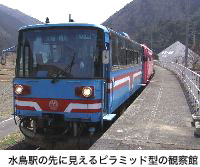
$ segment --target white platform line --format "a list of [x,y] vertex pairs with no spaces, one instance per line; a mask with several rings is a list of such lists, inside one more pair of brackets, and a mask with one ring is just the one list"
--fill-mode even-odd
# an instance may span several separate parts
[[12,117],[8,119],[1,122],[0,121],[0,125],[13,119],[15,118]]

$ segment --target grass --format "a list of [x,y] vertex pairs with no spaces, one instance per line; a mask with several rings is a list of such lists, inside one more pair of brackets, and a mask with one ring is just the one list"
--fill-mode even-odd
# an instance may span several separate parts
[[9,110],[7,111],[1,111],[0,114],[0,118],[6,119],[12,116],[11,114],[13,114],[13,110]]
[[24,140],[24,136],[19,132],[14,132],[16,133],[13,133],[7,136],[0,140],[0,150],[2,150],[7,149],[7,148],[12,146],[18,143],[23,140]]
[[0,117],[5,118],[9,118],[13,112],[6,111],[8,112],[0,112]]

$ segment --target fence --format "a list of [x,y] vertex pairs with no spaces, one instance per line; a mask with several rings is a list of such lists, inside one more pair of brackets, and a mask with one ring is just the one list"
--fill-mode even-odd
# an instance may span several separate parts
[[157,64],[169,70],[174,72],[179,78],[188,92],[189,96],[189,97],[193,111],[192,112],[193,122],[196,128],[195,135],[196,135],[200,136],[200,75],[193,71],[183,66],[183,65],[172,62],[160,62]]
[[200,75],[193,71],[183,66],[183,65],[171,62],[165,63],[167,62],[163,63],[159,62],[159,65],[163,66],[163,67],[168,69],[174,72],[180,79],[184,86],[188,92],[189,93],[189,97],[193,110],[192,112],[193,124],[195,127],[194,135],[198,137],[200,137]]
[[200,117],[200,82],[200,75],[193,71],[187,68],[180,64],[174,63],[173,62],[171,63],[167,62],[169,63],[161,63],[161,64],[163,67],[168,69],[174,72],[179,78],[184,85],[189,94],[189,98],[191,102],[191,105],[193,109],[193,114]]

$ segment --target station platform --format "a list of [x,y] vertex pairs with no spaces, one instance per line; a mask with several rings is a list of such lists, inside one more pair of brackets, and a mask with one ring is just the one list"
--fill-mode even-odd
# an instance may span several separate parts
[[148,150],[157,149],[200,149],[200,138],[196,138],[194,135],[194,129],[191,124],[192,119],[190,110],[183,91],[179,82],[175,75],[171,72],[158,66],[155,66],[155,74],[150,82],[143,91],[131,105],[127,109],[119,119],[107,130],[102,137],[97,140],[90,148],[90,150],[133,150],[144,149]]

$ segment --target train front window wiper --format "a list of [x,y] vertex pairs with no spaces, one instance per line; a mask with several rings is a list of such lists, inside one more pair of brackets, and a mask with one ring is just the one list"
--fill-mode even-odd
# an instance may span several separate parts
[[68,78],[72,78],[71,71],[72,67],[74,64],[75,55],[74,53],[71,63],[63,70],[59,68],[58,67],[59,70],[54,72],[55,76],[52,80],[51,82],[54,83],[57,81],[59,80],[57,79],[63,78],[63,76]]
[[66,78],[72,78],[72,74],[71,76],[70,72],[68,72],[65,70],[61,69],[57,67],[56,66],[57,70],[49,71],[48,72],[48,76],[52,78],[53,78],[52,81],[52,83],[54,83],[60,79],[63,78],[61,79]]
[[72,67],[74,64],[75,54],[73,54],[72,60],[70,64],[66,67],[64,71],[67,72],[68,70],[70,74],[71,73]]

